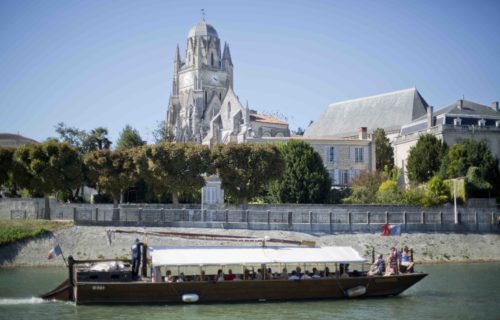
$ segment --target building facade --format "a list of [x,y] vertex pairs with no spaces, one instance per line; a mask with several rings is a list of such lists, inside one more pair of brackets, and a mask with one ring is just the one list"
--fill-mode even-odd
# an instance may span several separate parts
[[182,59],[177,45],[174,62],[174,74],[172,86],[172,93],[169,100],[167,115],[167,126],[173,134],[175,141],[203,143],[209,145],[232,142],[241,143],[254,138],[265,136],[290,136],[287,123],[269,116],[259,115],[250,109],[248,102],[244,107],[233,90],[233,65],[229,47],[226,42],[222,48],[218,34],[214,27],[203,20],[189,30],[185,54]]

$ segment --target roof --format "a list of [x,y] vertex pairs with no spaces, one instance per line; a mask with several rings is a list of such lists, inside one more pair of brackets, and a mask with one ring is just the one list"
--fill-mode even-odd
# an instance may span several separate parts
[[38,143],[37,141],[23,136],[18,134],[6,133],[0,133],[0,140],[21,140],[26,141],[32,143]]
[[286,122],[271,116],[267,115],[257,114],[252,114],[254,113],[250,114],[250,120],[252,121],[270,123],[277,124],[288,125],[288,123]]
[[[463,115],[464,117],[469,116],[500,117],[500,112],[494,110],[493,108],[467,100],[463,100],[462,106],[463,107],[459,108],[460,100],[445,107],[434,112],[432,116],[438,116],[444,114]],[[425,114],[424,116],[416,120],[426,118]]]
[[203,20],[196,25],[191,28],[188,34],[188,38],[194,37],[207,36],[218,37],[218,36],[217,32],[213,26],[207,23]]
[[150,246],[153,266],[208,266],[266,264],[280,263],[285,264],[308,263],[362,263],[366,262],[353,247],[328,247],[314,248],[292,247],[187,247],[178,248]]
[[398,130],[404,124],[426,114],[427,103],[419,93],[416,88],[412,88],[403,90],[372,96],[330,104],[317,120],[310,125],[305,131],[304,136],[314,138],[326,136],[343,136],[356,135],[357,128],[362,127],[367,127],[370,132],[378,128],[382,128],[388,130]]

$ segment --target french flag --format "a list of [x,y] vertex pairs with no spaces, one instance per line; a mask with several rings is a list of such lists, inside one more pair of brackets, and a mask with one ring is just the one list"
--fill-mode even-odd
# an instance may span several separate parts
[[384,236],[401,236],[401,224],[384,224],[383,223],[382,228],[383,231],[381,235]]
[[49,261],[51,259],[62,254],[62,251],[59,245],[59,244],[55,246],[49,251],[47,259],[48,257]]

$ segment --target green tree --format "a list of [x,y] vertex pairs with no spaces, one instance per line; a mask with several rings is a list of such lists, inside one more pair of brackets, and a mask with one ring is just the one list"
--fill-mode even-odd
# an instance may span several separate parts
[[378,172],[362,172],[353,178],[350,184],[350,188],[352,192],[350,196],[342,200],[344,203],[353,204],[365,204],[376,203],[377,199],[376,198],[377,191],[379,190],[380,186],[383,181],[382,173]]
[[416,145],[411,148],[409,154],[407,165],[408,176],[410,180],[421,183],[427,181],[439,171],[441,164],[441,162],[446,153],[446,145],[444,144],[432,134],[427,134],[420,137]]
[[113,198],[114,207],[116,208],[122,199],[123,191],[128,189],[136,183],[139,176],[135,160],[137,157],[137,153],[142,152],[140,149],[114,150],[104,149],[91,152],[85,156],[84,161],[88,169],[88,177],[101,188],[108,192]]
[[56,192],[70,192],[81,184],[83,180],[81,160],[79,153],[75,148],[66,143],[62,143],[51,141],[41,144],[31,144],[23,145],[16,150],[14,157],[17,167],[15,178],[20,187],[27,189],[31,194],[43,194],[45,198],[45,218],[50,220],[50,209],[48,196]]
[[162,120],[164,121],[159,121],[158,120],[156,129],[154,129],[152,133],[155,141],[155,144],[158,144],[162,142],[171,142],[174,140],[174,136],[172,130],[167,126],[166,121]]
[[102,127],[98,127],[96,128],[91,130],[90,134],[88,134],[84,144],[88,152],[98,150],[108,149],[110,148],[112,143],[108,138],[108,131],[106,128]]
[[13,158],[15,150],[14,148],[4,148],[0,147],[0,187],[5,186],[10,182],[14,163]]
[[393,149],[388,138],[386,136],[385,130],[381,128],[377,128],[373,133],[375,142],[376,164],[376,168],[379,172],[385,169],[391,170],[394,165],[394,156]]
[[397,203],[401,202],[401,197],[398,189],[397,182],[393,180],[387,180],[383,182],[382,182],[376,194],[376,199],[378,203],[386,204],[389,203]]
[[68,127],[65,123],[61,122],[55,126],[55,131],[60,135],[59,141],[67,143],[74,147],[82,154],[88,153],[88,147],[86,142],[88,138],[88,134],[85,130],[81,130],[75,127]]
[[325,168],[321,157],[308,143],[298,140],[291,140],[279,146],[285,165],[283,177],[270,185],[269,192],[274,200],[283,203],[323,203],[327,202],[331,183],[328,173]]
[[241,205],[246,206],[250,199],[262,193],[268,183],[283,176],[284,163],[278,148],[274,145],[246,144],[236,144],[232,143],[225,145],[218,145],[214,147],[213,152],[214,165],[221,180],[223,189],[231,197],[236,198]]
[[[479,141],[472,139],[467,139],[450,147],[442,167],[442,169],[448,178],[452,178],[468,176],[467,182],[468,186],[468,192],[476,195],[480,195],[486,193],[493,188],[500,189],[500,176],[498,159],[493,156],[486,142],[487,141]],[[469,174],[469,169],[473,167],[478,169],[473,169]]]
[[117,149],[121,150],[133,148],[141,146],[145,144],[138,131],[130,126],[131,125],[126,125],[125,127],[120,134],[120,135],[117,141]]
[[211,165],[211,156],[209,147],[203,145],[163,142],[159,144],[144,147],[144,153],[137,158],[141,175],[151,186],[158,197],[166,193],[171,193],[173,204],[179,204],[178,196],[182,193],[197,192],[206,184],[202,174],[213,172]]

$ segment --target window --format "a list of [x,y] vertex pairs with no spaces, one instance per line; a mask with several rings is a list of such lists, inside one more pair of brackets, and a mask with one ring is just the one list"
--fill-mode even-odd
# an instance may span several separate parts
[[216,195],[217,191],[215,187],[205,187],[205,196],[204,203],[210,204],[214,204],[217,202]]
[[212,51],[211,56],[211,66],[215,65],[214,64],[214,56]]
[[364,148],[355,148],[355,163],[363,163],[364,161],[364,156],[363,154]]
[[206,90],[205,92],[205,108],[207,106],[208,102],[208,95]]
[[339,179],[339,185],[346,185],[350,182],[349,175],[349,170],[340,170]]
[[231,104],[232,103],[228,102],[228,109],[227,118],[230,118],[231,110]]
[[329,147],[328,160],[330,162],[334,162],[335,160],[335,149],[332,145],[332,147]]

